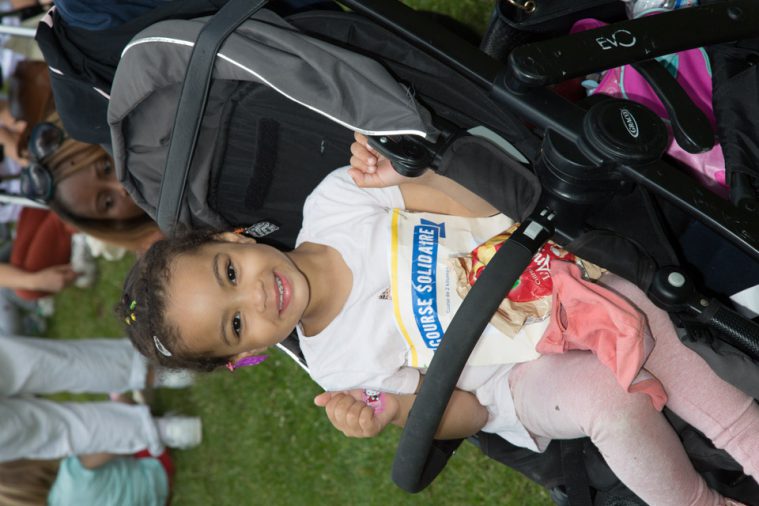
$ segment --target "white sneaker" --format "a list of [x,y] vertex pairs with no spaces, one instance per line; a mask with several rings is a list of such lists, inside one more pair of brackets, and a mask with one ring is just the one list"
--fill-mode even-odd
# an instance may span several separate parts
[[40,298],[36,301],[36,313],[40,316],[44,318],[48,318],[54,315],[55,311],[55,301],[53,296],[48,296]]
[[179,416],[172,415],[155,418],[160,439],[164,445],[170,448],[183,449],[189,449],[198,446],[202,440],[202,423],[200,417]]
[[165,388],[176,389],[187,388],[195,383],[195,374],[189,370],[181,369],[169,369],[156,366],[152,387],[157,388]]
[[87,243],[87,238],[85,234],[77,233],[72,236],[71,253],[70,263],[73,270],[79,274],[73,285],[79,288],[88,288],[94,283],[97,273],[97,265]]
[[139,405],[147,405],[148,403],[145,394],[142,390],[138,389],[134,389],[133,391],[132,389],[132,397],[135,403]]

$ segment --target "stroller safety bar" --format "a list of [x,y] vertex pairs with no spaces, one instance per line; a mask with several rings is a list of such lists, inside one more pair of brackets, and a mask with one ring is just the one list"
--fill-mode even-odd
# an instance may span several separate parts
[[[415,494],[425,488],[434,476],[430,467],[435,466],[436,459],[429,458],[433,443],[433,438],[457,381],[474,347],[498,306],[539,249],[553,234],[552,222],[555,216],[548,210],[543,209],[522,222],[520,226],[495,254],[476,283],[472,287],[463,304],[450,323],[429,367],[417,399],[411,410],[400,440],[392,471],[392,478],[399,487]],[[445,338],[454,335],[456,339]]]

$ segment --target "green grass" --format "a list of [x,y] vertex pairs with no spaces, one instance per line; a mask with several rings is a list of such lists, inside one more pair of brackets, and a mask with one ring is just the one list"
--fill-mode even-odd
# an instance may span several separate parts
[[[321,391],[294,362],[276,351],[270,360],[261,366],[231,374],[225,371],[202,377],[194,388],[183,391],[158,392],[153,405],[154,413],[174,411],[201,416],[204,424],[204,444],[195,450],[173,452],[178,471],[173,504],[182,506],[259,504],[266,505],[480,505],[545,505],[552,504],[546,492],[511,470],[482,455],[473,445],[465,443],[431,487],[416,495],[405,494],[390,479],[391,464],[400,431],[393,427],[375,440],[354,440],[346,438],[332,428],[323,412],[312,405],[312,398]],[[88,290],[69,289],[56,298],[56,315],[51,320],[48,335],[58,338],[85,337],[116,337],[123,333],[111,310],[118,300],[121,281],[134,259],[130,256],[119,262],[100,262],[101,275],[95,286]],[[408,0],[409,4],[419,8],[447,13],[480,30],[486,25],[492,2],[487,0]]]
[[494,3],[492,0],[405,0],[402,2],[417,9],[444,13],[472,27],[480,32],[484,32],[488,22]]

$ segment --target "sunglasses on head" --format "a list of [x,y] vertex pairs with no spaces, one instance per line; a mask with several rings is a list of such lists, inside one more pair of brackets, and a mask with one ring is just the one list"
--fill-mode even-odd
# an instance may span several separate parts
[[21,170],[19,176],[21,196],[42,204],[48,204],[54,195],[55,183],[52,172],[41,162],[60,148],[65,139],[65,134],[62,129],[51,123],[45,122],[34,126],[30,134],[28,149],[30,156],[30,164]]
[[43,122],[35,125],[31,130],[28,145],[28,150],[32,158],[38,162],[53,154],[56,150],[60,148],[66,138],[64,131],[53,123],[47,122]]

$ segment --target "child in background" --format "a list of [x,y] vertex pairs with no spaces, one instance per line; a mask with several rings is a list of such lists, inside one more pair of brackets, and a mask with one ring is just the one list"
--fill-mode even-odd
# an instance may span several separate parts
[[176,416],[153,417],[148,406],[119,402],[55,402],[34,395],[61,392],[121,393],[143,388],[184,388],[194,383],[194,377],[185,371],[173,371],[149,367],[127,339],[78,339],[61,340],[3,336],[0,340],[0,504],[7,506],[35,505],[162,506],[167,504],[173,467],[165,447],[191,448],[201,442],[200,418]]
[[168,503],[171,477],[173,473],[173,466],[169,454],[165,452],[157,458],[151,457],[121,456],[110,454],[98,454],[68,457],[62,460],[44,461],[26,460],[0,463],[0,502],[5,506],[60,506],[83,505],[114,506],[164,506]]
[[60,392],[83,393],[120,393],[147,388],[182,388],[190,386],[195,379],[188,372],[150,368],[127,339],[50,339],[10,336],[1,336],[0,341],[0,462],[28,459],[58,459],[71,455],[86,455],[106,452],[125,455],[147,449],[154,455],[160,455],[166,447],[189,448],[201,443],[201,421],[198,417],[176,416],[153,417],[148,406],[107,401],[99,402],[59,402],[35,396]]
[[[297,328],[311,376],[328,392],[315,399],[338,429],[351,436],[372,437],[390,423],[403,426],[424,373],[410,366],[409,351],[394,322],[387,263],[389,243],[388,210],[398,208],[463,216],[490,216],[497,212],[486,202],[452,181],[429,171],[414,180],[397,175],[388,162],[369,149],[365,138],[357,133],[350,170],[338,170],[326,178],[305,203],[303,227],[294,250],[285,253],[236,234],[197,233],[155,244],[133,269],[126,282],[121,314],[129,320],[128,333],[140,352],[166,366],[207,370],[249,362]],[[619,478],[647,503],[661,505],[714,505],[731,503],[709,487],[694,470],[676,434],[648,396],[624,391],[607,368],[589,351],[572,351],[557,355],[544,355],[527,363],[465,367],[436,434],[440,438],[466,437],[480,430],[496,433],[513,443],[539,452],[552,439],[591,437]],[[701,358],[681,344],[667,315],[653,306],[636,287],[610,274],[600,280],[608,289],[597,286],[593,319],[569,311],[577,300],[565,299],[552,317],[548,329],[563,336],[583,330],[593,332],[601,317],[615,318],[624,313],[641,340],[649,327],[658,342],[643,365],[665,389],[668,407],[733,456],[753,478],[759,477],[759,409],[751,398],[717,377]],[[357,388],[383,391],[380,409],[368,407]],[[615,357],[621,365],[628,357]]]

